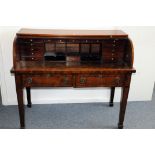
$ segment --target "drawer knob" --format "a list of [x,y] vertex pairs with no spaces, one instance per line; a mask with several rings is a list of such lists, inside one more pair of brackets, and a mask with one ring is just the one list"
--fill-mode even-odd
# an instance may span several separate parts
[[53,74],[49,74],[51,73],[47,74],[47,76],[48,78],[53,76]]
[[80,84],[85,84],[86,82],[86,78],[85,77],[81,77],[80,80]]
[[27,81],[28,84],[31,84],[32,82],[32,78],[28,78]]

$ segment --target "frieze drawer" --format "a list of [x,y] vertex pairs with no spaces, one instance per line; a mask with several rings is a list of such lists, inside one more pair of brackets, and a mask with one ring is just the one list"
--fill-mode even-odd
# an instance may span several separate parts
[[123,77],[119,75],[117,76],[108,75],[96,74],[84,74],[82,75],[78,75],[76,79],[76,87],[108,87],[109,85],[111,86],[115,86],[119,87],[123,85],[124,78],[121,78]]
[[45,75],[24,75],[23,78],[23,85],[26,87],[40,87],[40,86],[44,87],[48,86],[46,87],[71,87],[73,83],[72,79],[72,75],[59,75],[47,74]]

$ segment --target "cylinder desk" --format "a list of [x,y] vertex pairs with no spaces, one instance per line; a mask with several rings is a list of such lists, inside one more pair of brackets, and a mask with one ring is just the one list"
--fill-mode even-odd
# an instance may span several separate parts
[[13,67],[11,71],[15,76],[16,89],[17,95],[19,112],[20,120],[20,127],[23,128],[25,127],[25,119],[23,97],[23,88],[26,88],[27,94],[28,107],[31,107],[31,87],[39,87],[37,88],[45,87],[66,87],[81,88],[106,87],[110,87],[111,91],[110,100],[109,106],[113,106],[113,102],[115,87],[122,87],[122,94],[120,104],[119,119],[118,124],[118,128],[123,128],[123,124],[127,102],[128,95],[130,86],[131,76],[135,71],[133,67],[134,51],[132,42],[129,38],[127,34],[120,30],[61,30],[39,29],[21,29],[16,35],[14,40],[13,47]]

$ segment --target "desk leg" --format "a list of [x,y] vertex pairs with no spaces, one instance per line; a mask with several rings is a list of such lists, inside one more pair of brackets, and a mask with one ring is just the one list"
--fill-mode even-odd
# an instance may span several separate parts
[[111,91],[110,100],[109,106],[112,107],[113,106],[113,102],[115,91],[115,87],[111,87]]
[[23,99],[23,91],[22,84],[22,80],[20,76],[15,76],[16,84],[16,89],[18,104],[19,113],[20,121],[20,126],[21,128],[25,128],[25,113]]
[[26,87],[27,97],[27,103],[28,101],[27,107],[31,108],[32,107],[31,98],[31,94],[30,87]]
[[122,90],[122,96],[120,104],[120,108],[119,119],[118,128],[121,129],[123,128],[123,125],[125,114],[127,102],[129,90],[129,87],[123,87]]

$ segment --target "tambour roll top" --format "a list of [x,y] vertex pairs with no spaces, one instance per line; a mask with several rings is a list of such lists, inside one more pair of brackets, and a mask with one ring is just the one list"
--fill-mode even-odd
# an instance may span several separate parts
[[46,61],[55,62],[64,62],[69,63],[71,62],[83,64],[102,64],[100,65],[112,64],[119,67],[124,66],[128,67],[132,67],[133,63],[133,48],[132,43],[127,34],[126,35],[123,31],[117,30],[77,30],[53,30],[21,29],[17,34],[16,38],[14,42],[14,66],[16,69],[16,62],[21,61],[25,61],[25,62],[29,61],[48,62]]

